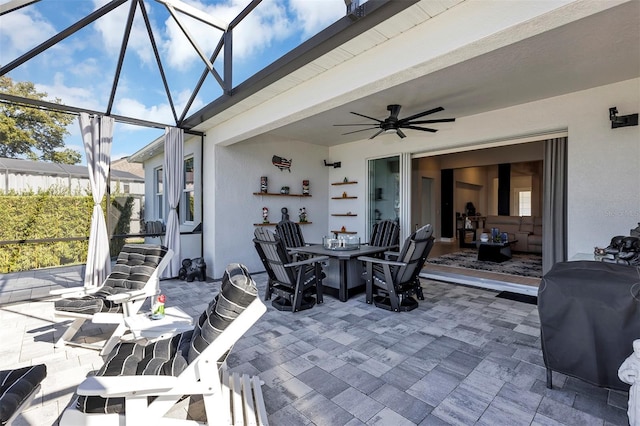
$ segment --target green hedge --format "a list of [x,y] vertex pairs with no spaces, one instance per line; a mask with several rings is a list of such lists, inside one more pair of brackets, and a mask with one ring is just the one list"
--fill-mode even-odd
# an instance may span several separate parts
[[[37,193],[0,195],[0,240],[26,240],[77,237],[85,237],[89,235],[93,203],[92,196],[81,196],[61,195],[51,191],[44,191]],[[0,272],[3,273],[64,265],[85,263],[88,247],[88,240],[63,242],[10,244],[0,246]],[[132,213],[133,197],[112,197],[112,230],[110,235],[129,233],[129,222]],[[112,256],[117,255],[124,243],[124,239],[111,243]]]

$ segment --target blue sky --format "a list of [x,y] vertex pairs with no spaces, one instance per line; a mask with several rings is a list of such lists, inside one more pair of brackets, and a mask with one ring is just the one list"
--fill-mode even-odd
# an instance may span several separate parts
[[[95,110],[105,110],[110,94],[125,25],[131,2],[128,2],[7,74],[15,81],[32,81],[39,92],[46,92],[49,99],[60,98],[64,104]],[[345,0],[265,0],[235,28],[233,34],[233,86],[237,85],[284,54],[345,15]],[[136,15],[113,107],[114,114],[156,122],[174,124],[173,118],[140,11]],[[5,65],[107,3],[107,0],[43,0],[0,17],[0,64]],[[145,2],[178,117],[204,69],[204,64],[163,5],[153,0]],[[122,124],[115,126],[112,156],[116,158],[132,154],[162,134],[162,130]],[[249,0],[182,0],[228,23],[249,4]],[[223,32],[184,15],[178,16],[206,55],[210,56]],[[196,111],[221,95],[221,88],[210,74],[189,113]],[[66,145],[84,154],[77,121],[68,127],[71,134],[66,138]],[[216,69],[222,75],[222,63],[216,63]]]

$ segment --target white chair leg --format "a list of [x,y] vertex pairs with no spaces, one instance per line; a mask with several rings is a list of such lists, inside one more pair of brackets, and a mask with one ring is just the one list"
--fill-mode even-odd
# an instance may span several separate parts
[[100,352],[100,356],[108,355],[111,351],[116,345],[127,330],[126,323],[122,322],[117,325],[117,326],[109,338],[108,338]]
[[73,336],[77,333],[86,320],[85,318],[76,318],[73,322],[65,331],[59,339],[55,342],[54,347],[57,348],[63,347],[68,341],[72,340]]

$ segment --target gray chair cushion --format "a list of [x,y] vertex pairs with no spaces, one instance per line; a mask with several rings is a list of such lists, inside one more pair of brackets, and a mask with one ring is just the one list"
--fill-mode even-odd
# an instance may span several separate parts
[[[140,375],[172,375],[177,376],[236,318],[257,296],[257,288],[244,265],[232,264],[226,268],[221,285],[221,290],[200,317],[193,330],[147,345],[136,344],[135,342],[121,342],[110,352],[104,365],[95,375],[99,376]],[[124,413],[124,398],[104,398],[97,396],[78,396],[77,408],[81,411],[91,413]]]
[[245,310],[248,305],[258,296],[257,287],[244,266],[239,264],[231,264],[226,269],[222,280],[221,289],[219,294],[200,317],[194,329],[191,345],[187,358],[190,363],[241,313]]
[[[174,336],[168,339],[161,340],[145,346],[134,342],[122,342],[115,346],[108,356],[104,364],[96,374],[96,376],[167,375],[177,376],[186,368],[187,364],[186,360],[182,355],[188,348],[191,338],[192,330]],[[88,413],[119,413],[124,412],[124,398],[103,398],[99,396],[79,396],[77,402],[77,408],[81,411]]]
[[47,375],[46,365],[42,364],[10,370],[0,371],[0,425],[5,425],[8,421],[37,388]]
[[117,304],[105,299],[108,296],[144,288],[150,278],[167,252],[167,248],[158,245],[136,244],[128,244],[123,247],[111,272],[98,292],[84,297],[63,299],[54,302],[55,309],[62,311],[87,314],[93,314],[99,312],[123,312],[122,304]]

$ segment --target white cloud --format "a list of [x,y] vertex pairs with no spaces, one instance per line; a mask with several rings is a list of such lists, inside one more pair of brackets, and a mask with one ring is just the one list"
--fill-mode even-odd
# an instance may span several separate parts
[[[100,34],[104,43],[104,52],[112,52],[112,55],[118,55],[120,51],[122,43],[125,26],[127,21],[130,8],[126,4],[120,6],[103,16],[95,22],[96,28]],[[128,53],[130,48],[140,59],[145,64],[151,63],[153,59],[153,52],[148,34],[141,14],[138,7],[137,9],[128,42]],[[107,0],[94,0],[94,7],[97,9],[107,3]],[[159,33],[154,29],[154,36]],[[146,8],[150,15],[152,11]]]
[[[297,36],[296,42],[308,38],[337,20],[345,14],[344,0],[265,0],[252,11],[233,31],[233,61],[244,61],[293,36]],[[165,22],[166,36],[163,47],[168,56],[168,62],[171,66],[184,71],[195,64],[201,64],[201,60],[184,34],[170,16]],[[210,55],[220,39],[222,32],[180,13],[179,17],[206,55]],[[202,2],[185,0],[191,5],[227,23],[231,22],[248,4],[248,0],[225,0],[211,6]]]
[[56,29],[38,13],[32,10],[26,9],[21,9],[0,17],[0,51],[0,63],[5,64],[31,49],[56,34]]
[[49,85],[35,83],[36,91],[47,93],[49,99],[59,98],[66,105],[85,108],[91,110],[99,110],[103,107],[96,97],[96,93],[103,93],[92,86],[88,86],[79,87],[67,86],[65,82],[65,76],[61,71],[54,74],[53,84]]
[[[289,19],[285,5],[282,0],[265,0],[245,18],[233,31],[233,56],[235,60],[242,60],[271,47],[274,42],[281,41],[292,35],[296,29],[295,23]],[[167,37],[164,46],[171,65],[180,69],[186,69],[201,60],[184,34],[171,17],[165,21]],[[207,56],[211,55],[221,36],[222,32],[184,15],[179,15],[181,21],[188,24],[188,31],[200,46]],[[247,5],[247,0],[228,0],[214,5],[208,5],[190,0],[188,3],[229,24]]]
[[[122,98],[115,103],[114,108],[116,114],[128,117],[134,117],[139,119],[159,123],[172,124],[175,122],[169,104],[165,103],[157,105],[147,106],[137,100],[129,98]],[[191,93],[186,90],[178,94],[174,100],[175,105],[178,115],[183,110],[188,100]],[[196,98],[192,106],[192,110],[197,109],[203,106],[202,101]]]
[[296,20],[303,31],[303,35],[305,38],[313,35],[340,19],[346,12],[346,8],[344,0],[289,0],[290,6],[296,16]]

